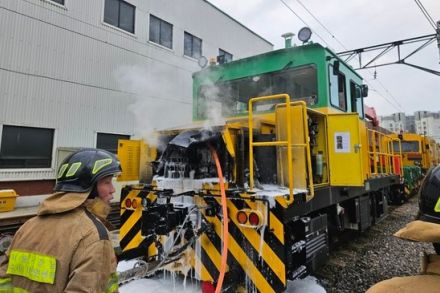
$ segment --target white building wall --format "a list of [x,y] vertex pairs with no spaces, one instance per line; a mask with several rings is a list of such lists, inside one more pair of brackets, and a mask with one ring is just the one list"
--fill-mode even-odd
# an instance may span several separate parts
[[395,116],[384,116],[386,117],[381,117],[380,120],[379,125],[384,128],[392,132],[394,132],[398,133],[402,130],[405,131],[405,126],[404,128],[405,122],[403,121],[396,121],[394,117]]
[[437,143],[440,143],[440,119],[431,116],[422,119],[422,126],[424,121],[425,122],[426,130],[426,135],[431,137],[435,139]]
[[[58,147],[94,147],[96,143],[96,133],[100,132],[140,136],[145,127],[160,128],[190,123],[192,115],[192,73],[200,69],[195,59],[183,56],[183,39],[185,30],[203,40],[202,54],[208,58],[217,56],[220,48],[234,55],[234,60],[272,50],[272,44],[263,39],[203,0],[125,0],[136,6],[135,34],[128,33],[103,22],[105,0],[65,0],[65,6],[60,6],[48,0],[1,0],[0,5],[0,130],[2,125],[30,126],[55,129],[54,158]],[[173,24],[173,49],[168,49],[148,41],[149,13]],[[23,170],[0,169],[0,181],[38,179],[53,179],[56,162],[52,159],[52,168],[40,170],[31,169]]]

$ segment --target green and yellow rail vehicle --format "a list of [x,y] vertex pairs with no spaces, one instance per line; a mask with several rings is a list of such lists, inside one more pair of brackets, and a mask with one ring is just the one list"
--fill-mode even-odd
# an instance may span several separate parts
[[402,160],[404,179],[403,187],[404,189],[403,193],[405,199],[417,192],[423,178],[427,171],[438,164],[438,148],[435,140],[427,136],[406,132],[398,134],[394,133],[390,135],[395,139],[394,146],[394,150],[396,151],[400,150],[402,154]]
[[[400,183],[402,174],[401,154],[392,147],[395,139],[368,126],[364,118],[363,101],[367,94],[367,87],[362,84],[362,78],[330,50],[318,44],[308,43],[301,46],[287,48],[220,65],[212,65],[193,75],[193,112],[194,124],[189,127],[165,130],[158,133],[157,144],[121,140],[118,154],[123,164],[124,176],[141,177],[144,184],[126,186],[122,192],[120,242],[123,258],[143,257],[146,274],[162,269],[175,271],[201,281],[203,292],[213,292],[213,287],[222,284],[223,292],[284,292],[289,281],[303,276],[325,262],[328,255],[330,236],[344,230],[364,231],[387,214],[387,198],[392,191],[392,186]],[[220,112],[223,119],[214,119]]]

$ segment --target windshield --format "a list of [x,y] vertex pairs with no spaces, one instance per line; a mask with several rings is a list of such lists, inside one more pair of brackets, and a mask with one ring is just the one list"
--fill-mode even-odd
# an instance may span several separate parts
[[[289,94],[292,100],[304,100],[309,106],[317,103],[317,85],[316,66],[310,65],[305,67],[246,77],[239,79],[221,82],[214,84],[201,86],[198,94],[197,113],[197,118],[202,119],[206,119],[214,108],[220,112],[223,117],[232,116],[247,112],[248,101],[251,97],[255,97],[286,93]],[[274,109],[274,105],[284,101],[282,100],[272,100],[256,104],[255,111],[269,111]]]
[[[402,153],[413,152],[419,152],[419,142],[417,141],[401,141]],[[399,152],[399,142],[395,141],[393,142],[394,152]]]

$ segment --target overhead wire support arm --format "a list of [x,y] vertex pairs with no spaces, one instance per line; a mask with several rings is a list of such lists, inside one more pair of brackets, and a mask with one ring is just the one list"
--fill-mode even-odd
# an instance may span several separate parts
[[[432,74],[440,76],[440,72],[432,69],[408,63],[405,60],[430,44],[436,40],[439,50],[439,57],[440,55],[440,22],[437,22],[437,27],[436,34],[432,34],[401,40],[355,49],[337,53],[339,57],[346,57],[344,61],[348,62],[357,56],[358,58],[359,66],[357,70],[396,64],[403,64],[425,71]],[[393,62],[382,63],[371,65],[374,61],[375,62],[395,48],[397,48],[397,60]],[[423,43],[403,58],[401,56],[401,46],[415,43]],[[368,52],[373,52],[375,51],[380,51],[376,55],[367,61],[363,61],[362,54]]]

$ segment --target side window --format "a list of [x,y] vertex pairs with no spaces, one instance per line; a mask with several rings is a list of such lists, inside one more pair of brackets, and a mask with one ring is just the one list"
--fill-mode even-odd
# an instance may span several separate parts
[[185,32],[184,33],[184,55],[194,58],[199,59],[202,55],[202,40],[199,38],[189,33]]
[[118,144],[118,140],[121,139],[130,139],[129,135],[118,134],[98,133],[97,134],[97,139],[96,146],[97,148],[106,150],[115,154],[117,153]]
[[344,111],[347,111],[347,102],[345,77],[342,73],[338,72],[337,74],[334,74],[333,69],[333,65],[329,64],[329,71],[330,93],[330,99],[331,105]]
[[172,24],[169,23],[153,15],[150,15],[149,37],[149,41],[156,43],[168,48],[172,49],[172,40],[173,34],[172,32],[173,28]]
[[104,15],[104,22],[119,28],[126,31],[134,34],[135,28],[134,30],[135,18],[135,6],[132,5],[124,1],[120,0],[105,0]]
[[233,55],[224,50],[220,49],[219,48],[218,61],[221,64],[231,62],[233,59]]
[[2,129],[0,152],[0,169],[21,168],[50,168],[52,164],[52,155],[54,135],[54,129],[15,126],[9,125],[4,125]]
[[353,82],[354,81],[350,81],[350,89],[351,111],[353,112],[357,112],[360,118],[364,118],[364,112],[363,99],[361,89],[361,87]]

